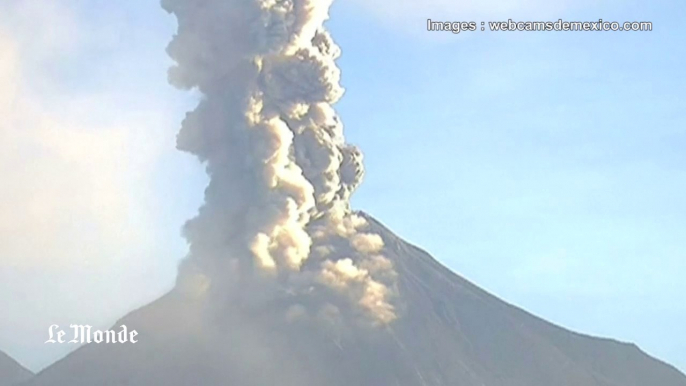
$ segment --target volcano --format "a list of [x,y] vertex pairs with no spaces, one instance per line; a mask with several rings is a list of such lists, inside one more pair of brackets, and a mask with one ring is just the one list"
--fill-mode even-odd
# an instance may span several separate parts
[[8,355],[0,351],[0,386],[12,386],[31,378],[33,374]]
[[314,386],[328,385],[391,386],[461,385],[466,386],[686,386],[686,377],[673,367],[645,354],[636,345],[578,334],[547,322],[497,298],[447,269],[425,252],[399,238],[373,218],[363,214],[375,232],[383,237],[386,247],[385,253],[393,262],[398,274],[399,318],[390,325],[380,328],[318,328],[303,323],[281,324],[274,313],[243,309],[229,304],[222,310],[175,290],[156,301],[127,315],[116,324],[136,329],[140,335],[139,344],[84,346],[43,371],[24,385],[29,386],[157,385]]

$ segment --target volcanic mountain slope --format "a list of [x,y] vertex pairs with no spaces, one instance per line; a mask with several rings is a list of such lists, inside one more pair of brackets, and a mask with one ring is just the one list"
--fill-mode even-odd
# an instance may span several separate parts
[[20,382],[25,381],[33,376],[31,372],[23,367],[11,357],[0,351],[0,386],[12,386],[17,384]]
[[375,231],[385,239],[387,256],[392,259],[397,270],[401,297],[400,317],[391,327],[380,329],[360,328],[321,328],[299,324],[278,323],[276,314],[257,314],[233,308],[221,312],[221,320],[211,317],[207,304],[184,296],[175,291],[123,318],[119,323],[138,330],[141,342],[135,345],[92,345],[81,348],[42,372],[26,385],[32,386],[153,385],[320,386],[325,385],[394,386],[454,385],[471,386],[686,386],[686,377],[674,368],[647,355],[634,345],[582,335],[560,328],[501,301],[446,269],[426,253],[398,238],[376,221],[367,217]]

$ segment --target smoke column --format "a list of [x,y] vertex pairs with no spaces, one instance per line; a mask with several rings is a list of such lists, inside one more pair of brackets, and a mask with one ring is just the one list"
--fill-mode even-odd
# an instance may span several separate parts
[[222,296],[250,304],[266,304],[275,298],[291,297],[286,317],[290,319],[342,317],[349,313],[377,324],[388,324],[397,317],[392,302],[395,292],[395,273],[391,262],[382,255],[384,246],[380,236],[369,231],[367,221],[350,210],[349,198],[362,181],[364,173],[361,151],[345,142],[341,121],[331,106],[344,94],[339,82],[340,72],[335,63],[341,52],[324,27],[332,0],[162,0],[162,7],[177,17],[179,30],[166,51],[177,63],[169,72],[170,83],[181,89],[196,88],[204,95],[196,109],[187,114],[177,138],[177,149],[194,154],[204,163],[211,180],[205,192],[205,201],[197,216],[185,224],[184,233],[190,245],[190,251],[179,272],[178,287],[213,297]]

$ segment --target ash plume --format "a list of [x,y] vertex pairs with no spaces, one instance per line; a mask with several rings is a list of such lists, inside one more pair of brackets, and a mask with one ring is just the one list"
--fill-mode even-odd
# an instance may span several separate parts
[[177,63],[169,72],[170,83],[182,89],[198,88],[203,97],[196,109],[187,114],[177,138],[177,149],[194,154],[204,163],[211,180],[205,192],[205,201],[198,214],[183,229],[191,249],[179,272],[178,286],[188,292],[213,298],[228,298],[251,305],[268,304],[276,299],[288,298],[289,306],[283,317],[289,320],[304,318],[339,318],[349,313],[376,324],[388,324],[397,317],[393,303],[396,275],[390,261],[383,256],[383,239],[370,231],[365,219],[351,211],[349,200],[364,176],[363,155],[355,146],[346,144],[341,121],[332,106],[343,94],[336,60],[341,52],[324,27],[332,0],[162,0],[162,7],[178,18],[178,32],[166,51]]

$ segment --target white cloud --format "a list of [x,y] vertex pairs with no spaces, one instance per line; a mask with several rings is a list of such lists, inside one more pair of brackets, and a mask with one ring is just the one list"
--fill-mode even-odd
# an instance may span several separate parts
[[82,42],[82,35],[78,34],[77,28],[76,17],[68,8],[62,5],[63,1],[29,0],[4,2],[0,6],[0,21],[7,30],[15,32],[11,35],[21,39],[23,52],[31,56],[33,60],[40,58],[46,59],[57,56],[64,55],[74,51]]
[[[0,305],[0,347],[35,369],[44,366],[64,352],[64,348],[42,345],[49,324],[87,323],[104,327],[135,306],[159,294],[173,278],[175,264],[184,254],[179,229],[188,214],[168,213],[161,202],[171,196],[189,200],[178,192],[161,192],[154,184],[161,162],[177,162],[173,139],[180,120],[176,104],[182,101],[151,97],[148,84],[139,84],[151,60],[119,51],[134,44],[112,40],[111,29],[94,30],[62,0],[26,0],[0,4]],[[160,63],[158,84],[164,83],[166,64]],[[158,48],[160,59],[164,54],[163,41]],[[169,95],[176,95],[169,86]]]
[[47,76],[35,72],[21,73],[24,67],[18,42],[12,41],[7,33],[0,32],[0,50],[2,58],[0,69],[0,113],[3,118],[0,124],[0,173],[3,187],[0,191],[0,266],[20,268],[41,267],[65,268],[74,263],[92,262],[101,263],[107,260],[107,253],[97,253],[98,249],[106,246],[112,248],[145,237],[145,229],[129,229],[130,211],[137,205],[127,184],[149,171],[160,150],[157,142],[141,143],[147,137],[138,134],[146,130],[145,122],[133,122],[125,117],[107,126],[98,127],[88,126],[86,114],[106,114],[103,110],[109,108],[106,96],[92,96],[86,101],[66,97],[54,101],[26,91],[29,77],[34,82],[49,82]]

